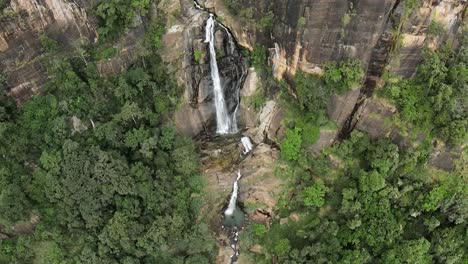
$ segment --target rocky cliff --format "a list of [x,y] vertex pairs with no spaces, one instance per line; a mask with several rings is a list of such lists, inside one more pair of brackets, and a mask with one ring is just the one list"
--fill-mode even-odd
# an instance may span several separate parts
[[[407,77],[412,75],[421,60],[423,48],[437,49],[444,41],[456,46],[455,36],[466,14],[467,1],[461,0],[420,0],[272,0],[201,0],[200,4],[217,15],[219,20],[230,29],[238,45],[251,50],[257,44],[263,44],[270,52],[270,62],[276,78],[293,75],[299,70],[320,75],[323,64],[329,61],[352,58],[360,60],[366,69],[367,74],[362,87],[343,96],[334,95],[328,108],[329,115],[340,127],[336,130],[324,131],[320,140],[313,148],[317,151],[333,142],[340,132],[347,133],[355,128],[365,131],[376,128],[372,122],[365,123],[365,102],[377,86],[381,85],[381,77],[384,72]],[[7,90],[20,102],[35,94],[48,79],[43,61],[39,36],[46,35],[58,41],[61,45],[71,47],[83,40],[94,42],[97,36],[92,11],[93,1],[47,0],[33,1],[13,0],[3,12],[0,22],[0,69],[7,77]],[[193,136],[212,129],[214,118],[207,46],[204,42],[204,30],[207,13],[196,9],[191,0],[158,1],[159,8],[177,16],[167,20],[167,29],[163,39],[165,45],[162,55],[181,85],[186,86],[184,98],[176,115],[176,123],[181,132]],[[219,56],[223,81],[228,86],[227,95],[233,86],[242,85],[241,79],[247,80],[241,93],[243,97],[251,96],[259,84],[252,69],[246,76],[242,56],[237,48],[231,52],[227,31],[219,25],[216,30],[216,46]],[[255,110],[241,102],[240,118],[243,126],[253,128],[250,133],[258,143],[281,134],[282,110],[270,103],[262,110]],[[129,65],[136,56],[132,51],[144,33],[144,26],[124,35],[120,41],[124,47],[118,57],[98,63],[98,67],[103,74],[111,74]],[[433,34],[428,29],[433,21],[444,29],[438,34]],[[270,123],[260,120],[262,114],[269,117]],[[231,112],[236,102],[227,102]]]
[[85,39],[92,42],[96,36],[95,28],[92,16],[88,14],[89,1],[51,0],[12,0],[7,8],[2,11],[0,19],[0,69],[7,77],[7,85],[11,95],[20,101],[25,100],[37,92],[48,79],[45,66],[41,60],[43,53],[40,42],[40,35],[47,35],[65,46],[72,46]]

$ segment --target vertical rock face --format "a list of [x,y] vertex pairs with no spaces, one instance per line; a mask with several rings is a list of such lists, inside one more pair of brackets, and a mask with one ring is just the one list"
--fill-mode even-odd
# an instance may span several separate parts
[[[195,8],[193,5],[188,5],[183,5],[183,10],[188,20],[187,25],[183,32],[184,44],[184,58],[182,67],[186,89],[185,88],[184,102],[176,114],[176,124],[180,131],[187,135],[192,136],[196,135],[203,131],[208,132],[214,132],[216,127],[216,123],[213,88],[213,81],[211,76],[210,57],[210,53],[208,49],[208,43],[205,42],[205,28],[209,13]],[[242,86],[247,74],[243,59],[227,28],[215,21],[214,30],[215,48],[220,77],[227,109],[230,115],[235,113],[239,103],[238,98],[238,93]]]
[[[463,21],[463,17],[466,13],[467,1],[452,1],[448,0],[434,1],[422,1],[420,6],[411,10],[407,17],[406,21],[401,26],[400,45],[396,47],[394,54],[389,64],[389,69],[391,73],[406,77],[410,77],[414,73],[416,68],[422,60],[422,53],[425,47],[435,51],[445,40],[451,44]],[[432,21],[436,22],[444,28],[440,35],[432,35],[428,33],[428,28]]]
[[40,62],[41,48],[39,37],[41,34],[45,34],[62,44],[72,45],[81,38],[85,38],[93,40],[95,36],[95,32],[93,24],[89,19],[85,9],[88,5],[86,1],[56,0],[11,0],[10,6],[3,12],[8,12],[8,15],[4,15],[0,20],[0,70],[8,76],[7,84],[10,89],[10,93],[21,101],[26,99],[36,92],[39,88],[47,79],[44,65]]
[[[224,0],[207,0],[206,4],[213,7],[216,12],[227,16],[226,23],[234,32],[237,37],[244,39],[240,43],[251,49],[257,41],[275,51],[275,45],[279,46],[280,59],[286,61],[287,73],[295,74],[298,69],[311,73],[318,73],[317,67],[328,61],[352,58],[361,60],[364,66],[373,64],[375,59],[380,59],[374,49],[382,45],[382,40],[390,42],[400,42],[391,50],[385,50],[391,56],[391,62],[386,61],[382,66],[389,66],[391,72],[403,76],[411,76],[421,59],[421,51],[423,47],[436,48],[443,40],[450,39],[459,28],[467,1],[457,1],[445,0],[437,1],[427,0],[415,1],[419,5],[413,6],[403,0],[250,0],[228,1],[238,3],[237,8],[244,10],[251,9],[253,13],[252,19],[255,23],[239,23],[238,19],[229,18],[229,13],[224,5]],[[446,33],[436,37],[428,35],[427,28],[433,19],[444,27]],[[274,13],[274,25],[271,30],[263,29],[258,26],[263,18],[270,12]]]

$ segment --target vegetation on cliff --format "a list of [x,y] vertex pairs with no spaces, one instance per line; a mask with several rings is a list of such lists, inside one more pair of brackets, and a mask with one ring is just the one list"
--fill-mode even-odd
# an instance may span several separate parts
[[[371,140],[360,132],[352,134],[350,139],[326,151],[318,157],[309,156],[304,150],[289,166],[282,166],[278,173],[292,181],[291,187],[293,191],[286,193],[279,209],[280,219],[274,220],[268,232],[253,235],[253,240],[247,244],[261,243],[264,255],[255,254],[256,263],[269,263],[274,259],[279,263],[382,263],[462,263],[466,262],[465,249],[468,191],[466,183],[467,160],[459,162],[456,172],[449,173],[432,170],[426,167],[430,146],[426,141],[414,149],[403,150],[388,140]],[[261,229],[257,227],[253,231]]]
[[425,61],[420,66],[414,78],[405,80],[390,81],[384,89],[383,94],[389,98],[398,106],[401,120],[409,127],[420,133],[428,133],[431,135],[439,137],[453,145],[459,144],[467,140],[468,118],[468,44],[468,38],[465,37],[459,50],[453,53],[450,49],[434,52],[427,52]]
[[462,42],[461,47],[455,51],[446,50],[428,53],[414,78],[401,80],[389,78],[381,93],[397,105],[402,130],[413,130],[412,134],[426,136],[415,139],[411,147],[401,148],[387,139],[372,139],[360,132],[353,132],[350,138],[324,151],[318,156],[312,155],[308,148],[317,139],[320,127],[327,123],[325,108],[332,92],[344,92],[358,86],[364,74],[354,62],[344,62],[327,67],[323,78],[318,78],[298,72],[282,96],[287,115],[285,121],[287,128],[286,136],[280,145],[284,164],[277,168],[277,175],[291,181],[291,186],[279,203],[278,211],[279,217],[268,227],[251,226],[243,238],[247,247],[257,244],[262,245],[261,254],[251,254],[257,263],[397,263],[466,263],[466,254],[468,185],[466,176],[468,168],[466,152],[462,152],[453,172],[445,172],[432,169],[427,165],[432,148],[432,137],[438,137],[456,147],[466,141],[468,120],[467,109],[467,72],[466,43]]
[[149,30],[148,54],[124,73],[110,78],[100,78],[91,55],[86,54],[86,61],[79,58],[61,58],[54,52],[59,47],[44,37],[44,48],[50,53],[48,72],[52,77],[42,93],[18,108],[3,88],[0,100],[0,235],[7,240],[0,240],[0,263],[210,263],[216,251],[207,224],[198,215],[199,202],[194,196],[201,188],[198,156],[191,141],[176,134],[170,116],[181,95],[182,89],[173,83],[154,47],[158,45],[158,30]]

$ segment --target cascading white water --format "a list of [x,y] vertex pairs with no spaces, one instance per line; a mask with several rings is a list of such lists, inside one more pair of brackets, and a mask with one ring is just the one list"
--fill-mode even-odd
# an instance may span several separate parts
[[205,42],[209,43],[210,59],[211,75],[213,83],[214,91],[214,96],[216,112],[217,128],[217,133],[222,134],[226,134],[230,133],[237,132],[237,125],[233,126],[232,121],[232,117],[229,115],[227,110],[220,78],[219,73],[218,66],[216,58],[214,31],[215,31],[215,22],[214,15],[210,13],[205,30]]
[[279,44],[275,42],[274,45],[274,49],[275,51],[273,59],[273,71],[275,74],[277,67],[278,69],[278,64],[280,61],[280,49]]
[[205,11],[205,9],[200,6],[197,1],[193,1],[195,6],[197,7],[195,8]]
[[233,191],[227,208],[224,213],[225,215],[229,216],[233,214],[235,209],[236,209],[236,205],[238,192],[238,182],[242,176],[240,173],[240,171],[238,171],[238,176],[233,186]]
[[244,152],[242,153],[246,154],[250,152],[253,148],[252,142],[251,141],[249,137],[242,137],[241,139],[241,143],[242,143],[244,148]]

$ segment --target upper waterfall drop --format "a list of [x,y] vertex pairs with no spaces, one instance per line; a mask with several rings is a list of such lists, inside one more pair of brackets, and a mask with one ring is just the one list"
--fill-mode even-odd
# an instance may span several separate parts
[[228,113],[224,97],[224,93],[219,74],[218,64],[216,59],[215,40],[214,34],[215,30],[215,20],[214,15],[210,13],[210,17],[208,18],[205,30],[205,43],[209,43],[210,61],[211,75],[213,83],[214,93],[215,106],[216,110],[217,133],[222,134],[234,133],[237,132],[237,124],[233,124],[233,118]]
[[[237,53],[236,46],[234,39],[228,28],[217,21],[213,13],[207,12],[210,14],[206,22],[205,31],[205,38],[204,42],[210,44],[208,45],[210,60],[210,74],[213,86],[214,102],[216,114],[216,132],[219,134],[225,134],[236,133],[238,130],[237,121],[237,117],[240,100],[239,99],[240,94],[239,93],[244,76],[244,72],[241,72],[236,83],[235,89],[232,89],[232,81],[221,79],[220,72],[218,65],[215,43],[216,39],[215,38],[216,27],[218,26],[225,30],[228,42],[226,53],[230,56]],[[194,2],[195,8],[208,12],[195,1]],[[229,97],[227,102],[225,96],[229,96]],[[227,85],[231,87],[223,87]],[[231,104],[235,101],[235,105]]]

